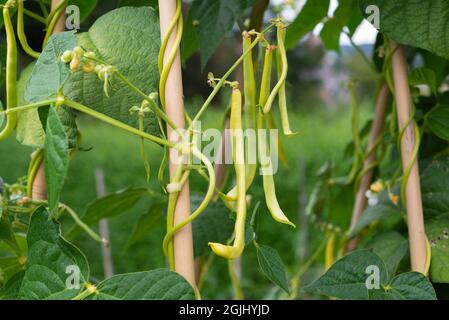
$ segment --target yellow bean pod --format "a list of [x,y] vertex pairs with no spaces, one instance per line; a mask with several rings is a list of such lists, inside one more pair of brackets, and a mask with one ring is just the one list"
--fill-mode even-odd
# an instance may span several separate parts
[[[245,114],[246,126],[247,130],[256,130],[257,125],[256,104],[256,85],[254,67],[252,52],[245,57],[243,62],[244,76],[244,84]],[[245,172],[246,180],[246,191],[249,189],[253,182],[257,171],[257,163],[249,163],[250,156],[247,149],[245,161],[246,167],[246,174]],[[243,38],[243,52],[245,52],[251,48],[251,37],[248,32],[244,32],[242,36]],[[226,197],[230,199],[237,199],[237,186],[235,186],[227,193]],[[232,210],[235,210],[235,201],[225,201],[226,205]],[[248,140],[248,143],[253,142]]]
[[296,227],[287,217],[281,209],[277,199],[274,180],[273,173],[273,169],[271,159],[269,155],[269,149],[267,145],[265,133],[262,129],[264,128],[264,123],[265,117],[260,110],[258,120],[258,136],[259,154],[265,158],[266,162],[264,164],[261,160],[261,168],[263,176],[263,185],[265,196],[266,203],[269,210],[274,220],[280,223],[286,224],[291,226]]
[[[6,111],[13,108],[17,107],[17,90],[16,86],[17,76],[17,45],[14,31],[8,6],[3,6],[3,13],[4,25],[6,33],[7,50],[6,71]],[[13,133],[17,123],[17,116],[15,113],[7,114],[6,125],[0,133],[0,140],[6,139],[8,137]]]
[[224,245],[219,243],[209,243],[210,246],[213,252],[218,255],[227,259],[236,259],[242,254],[245,244],[245,226],[247,210],[246,205],[246,185],[245,168],[244,145],[244,140],[242,126],[242,98],[240,90],[237,88],[233,88],[232,96],[231,119],[230,123],[232,147],[232,153],[236,175],[237,185],[237,204],[235,230],[234,229],[235,236],[233,246]]
[[281,22],[278,26],[278,50],[276,56],[276,61],[278,73],[278,77],[279,81],[283,81],[279,87],[278,98],[279,109],[281,118],[281,122],[283,130],[284,135],[288,136],[298,134],[291,131],[290,124],[288,114],[287,106],[286,93],[286,80],[288,72],[288,67],[287,56],[284,42],[286,34],[286,28]]
[[326,271],[328,269],[333,265],[334,261],[334,254],[335,248],[336,234],[333,232],[332,232],[327,241],[325,253],[325,267]]

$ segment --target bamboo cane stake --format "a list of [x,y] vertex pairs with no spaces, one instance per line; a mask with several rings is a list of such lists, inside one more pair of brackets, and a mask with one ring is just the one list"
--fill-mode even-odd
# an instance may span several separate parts
[[[32,198],[36,200],[47,200],[47,191],[45,178],[44,159],[42,162],[38,170],[35,178],[33,182],[32,191]],[[65,31],[65,27],[66,15],[64,9],[54,29],[53,33],[57,33]],[[58,4],[61,0],[52,0],[51,5],[52,10],[56,8]]]
[[[384,126],[389,93],[388,87],[385,83],[380,90],[377,98],[374,117],[369,139],[367,149],[370,153],[363,163],[363,172],[365,172],[361,178],[354,205],[350,227],[351,231],[358,223],[363,212],[366,207],[367,201],[365,194],[367,190],[369,190],[373,178],[374,168],[369,169],[376,160],[377,155],[374,149],[377,142],[381,134],[381,132]],[[351,251],[357,248],[358,240],[358,236],[348,244],[347,251]]]
[[[407,74],[408,70],[404,47],[391,40],[390,44],[393,51],[392,62],[395,93],[399,125],[400,128],[407,126],[402,137],[401,144],[402,167],[404,171],[411,165],[415,140],[415,134],[413,124],[408,122],[412,116],[412,104]],[[426,257],[426,239],[420,185],[420,180],[418,162],[417,158],[411,170],[406,187],[406,203],[411,262],[412,271],[425,273]]]
[[[114,271],[112,253],[112,249],[110,245],[106,246],[104,245],[101,247],[102,251],[102,258],[104,274],[105,278],[109,278],[114,275]],[[106,189],[104,169],[98,167],[95,171],[95,176],[97,196],[99,198],[106,196]],[[99,227],[100,235],[103,239],[110,239],[110,235],[109,220],[107,219],[101,219],[99,223]]]
[[[178,53],[169,72],[166,89],[166,111],[168,116],[178,128],[185,128],[184,111],[183,90],[180,53],[178,49]],[[193,249],[192,230],[191,223],[178,232],[174,237],[174,249],[175,267],[176,271],[184,277],[192,286],[196,286]],[[163,40],[176,11],[176,0],[159,0],[159,5],[161,36]],[[175,211],[174,220],[176,226],[190,216],[190,204],[189,185],[186,183],[179,195]],[[170,149],[170,176],[172,177],[176,170],[176,161],[178,155],[176,150]],[[164,63],[168,59],[169,53],[174,43],[176,31],[176,27],[168,42],[167,48],[164,54]],[[168,126],[167,133],[170,140],[176,141],[176,137],[172,134],[172,130]]]

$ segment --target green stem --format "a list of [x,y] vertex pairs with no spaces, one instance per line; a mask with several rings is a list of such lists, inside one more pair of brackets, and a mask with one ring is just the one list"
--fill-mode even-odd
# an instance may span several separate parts
[[176,126],[171,120],[155,103],[155,102],[139,89],[130,82],[121,72],[115,70],[115,74],[132,90],[141,96],[145,101],[149,102],[150,106],[151,109],[162,119],[171,127],[176,130],[177,128]]
[[[207,169],[209,177],[209,184],[208,189],[204,198],[202,202],[194,212],[185,220],[174,227],[173,227],[173,217],[171,216],[171,212],[169,212],[170,216],[168,216],[167,221],[170,227],[167,231],[163,243],[164,252],[168,253],[168,250],[170,243],[173,243],[172,239],[175,234],[180,230],[197,218],[206,208],[212,199],[214,194],[215,188],[215,172],[213,166],[207,157],[201,153],[198,149],[194,148],[192,150],[192,155],[199,159],[203,162]],[[180,173],[177,173],[174,180],[175,183],[180,180],[175,180]],[[174,203],[176,206],[176,204],[175,198]],[[169,203],[170,206],[170,200]],[[173,212],[174,215],[174,209]]]
[[159,144],[165,146],[172,148],[178,148],[175,144],[166,140],[139,130],[135,128],[121,122],[89,108],[81,104],[74,101],[68,99],[64,99],[64,103],[63,104],[71,108],[91,116],[116,127],[124,130],[148,140]]
[[47,17],[47,22],[50,21],[47,28],[46,34],[44,39],[43,46],[44,48],[47,44],[49,39],[53,33],[55,27],[64,11],[64,8],[68,1],[69,0],[62,0],[57,6],[50,14],[48,18]]
[[57,102],[59,100],[55,98],[56,99],[51,99],[45,100],[38,102],[25,105],[16,107],[13,109],[8,109],[4,111],[1,111],[0,114],[2,113],[6,115],[14,115],[17,113],[34,109],[50,105]]
[[235,272],[234,265],[235,260],[228,260],[228,268],[229,274],[231,281],[233,287],[235,300],[244,300],[244,295],[241,286],[240,282]]
[[[242,62],[247,55],[251,53],[253,48],[258,44],[262,36],[258,36],[252,43],[249,47],[231,67],[220,80],[216,85],[214,89],[200,109],[199,111],[192,121],[194,123],[199,120],[217,94],[224,85],[226,81],[233,72]],[[188,128],[191,129],[191,127]]]
[[27,9],[24,9],[24,14],[32,18],[41,23],[46,24],[46,19],[43,17]]

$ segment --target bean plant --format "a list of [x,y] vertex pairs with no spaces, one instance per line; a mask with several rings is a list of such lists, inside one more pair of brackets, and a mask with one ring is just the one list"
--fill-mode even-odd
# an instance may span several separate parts
[[[81,21],[87,19],[100,1],[62,0],[50,8],[47,0],[35,1],[42,13],[29,10],[27,0],[0,0],[6,53],[0,79],[5,84],[4,106],[0,114],[0,141],[14,135],[20,143],[33,148],[28,171],[23,178],[13,182],[0,181],[0,299],[200,299],[204,280],[214,256],[228,261],[230,286],[236,299],[244,299],[245,291],[234,267],[250,245],[256,250],[260,272],[276,286],[269,297],[280,299],[299,299],[307,296],[346,299],[437,299],[434,283],[449,283],[449,272],[447,187],[449,183],[447,81],[449,52],[445,42],[449,4],[443,0],[408,1],[402,0],[341,0],[332,16],[328,16],[330,0],[307,0],[293,22],[281,16],[266,17],[265,11],[269,0],[194,0],[186,13],[181,0],[176,0],[176,10],[166,34],[161,36],[157,1],[118,1],[117,7],[97,19],[86,32],[54,32],[68,5],[78,6]],[[345,85],[351,100],[351,125],[353,138],[345,153],[352,165],[347,169],[343,163],[325,163],[318,174],[305,211],[308,226],[318,231],[311,239],[311,253],[288,271],[275,248],[259,242],[258,221],[268,214],[289,233],[302,232],[295,224],[293,215],[281,208],[276,190],[275,160],[285,151],[277,138],[267,139],[266,130],[277,130],[277,118],[282,136],[301,138],[301,130],[290,124],[288,90],[289,60],[287,51],[294,48],[318,23],[323,25],[320,35],[327,50],[339,51],[339,36],[348,37],[371,71],[369,79],[378,86],[371,96],[376,108],[367,124],[360,124],[360,100],[357,86],[363,79],[353,75]],[[98,199],[80,215],[60,199],[71,159],[82,151],[82,132],[78,129],[76,118],[81,115],[103,122],[139,139],[143,173],[148,181],[157,180],[161,189],[131,187]],[[94,227],[100,220],[120,215],[144,197],[165,208],[166,233],[159,243],[167,262],[165,268],[117,275],[101,280],[92,278],[87,258],[73,243],[83,234],[106,247],[110,241],[97,234]],[[208,98],[192,112],[182,114],[187,127],[178,127],[168,111],[171,89],[168,80],[180,51],[184,62],[199,48],[203,69],[228,32],[235,31],[235,24],[240,30],[241,48],[239,56],[223,75],[208,74],[207,82],[211,89]],[[228,109],[222,112],[229,121],[231,153],[230,185],[219,182],[213,160],[202,149],[200,142],[204,133],[198,126],[218,95],[230,96]],[[200,264],[194,284],[185,278],[176,259],[175,236],[191,224],[193,228],[194,253]],[[201,177],[207,186],[201,195],[191,195],[191,214],[181,223],[175,218],[180,195],[193,175]],[[372,57],[368,57],[351,39],[364,17],[379,30]],[[424,242],[416,244],[411,221],[410,190],[417,190],[425,224]],[[29,45],[24,25],[26,19],[33,19],[44,26],[42,50],[38,51]],[[151,168],[145,146],[149,142],[164,149],[159,168]],[[399,88],[399,72],[395,60],[406,45],[407,84]],[[408,120],[402,124],[400,92],[405,88],[411,101]],[[20,47],[33,61],[18,74],[18,55]],[[339,202],[343,195],[354,203],[354,211],[340,212]],[[404,142],[412,140],[411,161],[404,161]],[[35,196],[36,186],[44,178],[46,189],[44,198]],[[264,202],[250,201],[254,189],[263,191]],[[424,259],[416,258],[415,248],[424,245]],[[169,179],[166,172],[176,159],[176,164]],[[412,181],[418,169],[422,173],[417,184]],[[69,228],[61,228],[61,221],[72,220]],[[317,265],[320,273],[307,280]],[[344,170],[348,173],[342,177],[335,174]],[[255,132],[253,140],[247,132]]]

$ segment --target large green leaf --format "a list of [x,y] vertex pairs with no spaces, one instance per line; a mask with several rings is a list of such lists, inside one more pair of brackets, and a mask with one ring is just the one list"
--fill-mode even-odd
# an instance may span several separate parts
[[70,73],[69,67],[64,63],[60,59],[64,51],[73,49],[76,45],[76,39],[73,32],[64,32],[53,35],[50,39],[47,45],[39,57],[33,70],[25,90],[25,100],[31,102],[38,102],[49,98],[50,97],[55,97],[58,91],[69,77]]
[[363,229],[367,227],[372,223],[377,221],[381,221],[395,219],[400,219],[402,216],[402,212],[400,208],[392,204],[384,204],[382,203],[377,205],[368,207],[364,211],[359,221],[355,226],[349,233],[349,237],[353,237]]
[[390,231],[376,236],[365,246],[371,249],[384,261],[387,268],[388,274],[390,278],[395,275],[400,262],[404,258],[407,253],[408,249],[408,239],[404,237],[396,231]]
[[313,30],[317,24],[321,22],[327,16],[330,4],[330,0],[308,0],[296,18],[289,26],[287,30],[286,39],[285,43],[287,48],[290,49],[296,46],[297,42],[301,40],[302,37]]
[[268,279],[288,293],[290,292],[285,266],[281,258],[278,253],[275,249],[265,245],[256,244],[257,254],[259,265],[263,273]]
[[[19,298],[28,300],[41,299],[72,299],[80,293],[89,279],[89,268],[85,256],[73,245],[60,236],[60,226],[54,221],[49,218],[49,214],[43,207],[39,207],[33,214],[31,218],[27,239],[29,250],[26,266],[26,270],[19,293]],[[70,270],[74,270],[79,271],[79,287],[76,287],[77,283],[71,281],[70,276],[72,274]]]
[[[210,251],[208,244],[209,242],[225,243],[232,237],[235,221],[231,218],[229,210],[222,202],[215,202],[210,204],[202,214],[196,219],[192,223],[194,251],[196,257],[207,255]],[[192,210],[195,210],[200,204],[204,197],[196,196],[191,196],[191,204]]]
[[126,274],[114,276],[100,283],[97,288],[98,292],[88,298],[98,300],[193,300],[195,297],[194,291],[188,282],[180,275],[167,269],[158,269],[150,271]]
[[428,128],[436,135],[442,139],[449,140],[449,106],[445,105],[438,105],[432,109],[425,117],[425,123]]
[[[114,217],[125,213],[136,205],[137,202],[146,197],[149,197],[154,195],[151,191],[145,188],[127,188],[127,189],[107,195],[88,204],[87,208],[82,218],[87,225],[92,225],[99,222],[101,219]],[[78,226],[74,226],[66,235],[70,238],[76,236],[81,230]]]
[[324,45],[327,50],[331,50],[339,52],[340,49],[339,44],[340,36],[342,28],[341,27],[335,19],[331,18],[324,24],[323,28],[320,33],[320,37]]
[[48,111],[44,149],[45,176],[46,180],[48,197],[48,205],[52,216],[56,215],[58,211],[60,194],[67,174],[69,157],[68,152],[68,140],[58,115],[54,108],[50,107]]
[[[73,49],[76,44],[76,39],[73,32],[64,32],[52,36],[36,63],[30,64],[22,73],[18,83],[18,90],[19,104],[22,105],[33,102],[38,102],[56,96],[58,91],[68,79],[70,71],[67,65],[61,62],[60,58],[64,51]],[[38,111],[36,109],[18,113],[17,136],[18,141],[26,145],[36,147],[42,147],[45,139],[45,134],[39,119]],[[73,148],[76,144],[77,134],[77,130],[74,113],[65,107],[58,108],[58,113],[69,141],[69,146]]]
[[140,216],[134,227],[130,237],[127,243],[127,247],[128,247],[145,239],[146,240],[153,230],[162,225],[161,221],[162,222],[165,215],[167,205],[166,202],[161,203],[153,204],[150,208],[147,213]]
[[[146,94],[158,91],[159,74],[157,64],[157,60],[160,44],[159,24],[157,13],[150,7],[139,8],[135,7],[124,7],[112,11],[99,18],[92,26],[87,33],[78,34],[78,44],[88,50],[94,51],[100,59],[116,67],[133,84]],[[133,92],[119,79],[115,77],[111,80],[109,98],[105,94],[103,88],[103,82],[99,80],[95,73],[87,74],[79,70],[71,76],[64,87],[64,94],[71,99],[129,125],[138,128],[138,116],[130,114],[129,109],[133,106],[141,103],[142,99],[139,95]],[[154,134],[159,134],[159,127],[155,117],[152,112],[145,120],[145,131]]]
[[339,260],[322,276],[304,289],[308,292],[344,299],[351,299],[364,300],[369,298],[369,291],[366,285],[368,275],[367,271],[370,266],[378,267],[379,273],[379,277],[380,283],[388,283],[388,276],[385,265],[381,258],[376,254],[369,250],[360,250],[351,253]]
[[209,59],[216,50],[226,34],[231,31],[237,21],[242,15],[246,9],[252,6],[256,0],[194,0],[191,9],[193,21],[196,21],[197,26],[196,29],[198,37],[201,59],[202,68],[204,68]]
[[16,273],[4,286],[0,288],[0,300],[16,300],[18,296],[25,272],[21,270],[21,272]]
[[431,162],[421,174],[421,185],[422,199],[424,210],[424,214],[426,219],[434,218],[440,216],[440,215],[449,213],[449,162],[447,158],[442,158],[440,159],[436,159]]
[[379,10],[380,16],[378,20],[381,32],[400,43],[422,48],[434,53],[445,58],[449,58],[449,26],[447,22],[449,18],[449,2],[445,0],[360,0],[362,14],[368,17],[377,13],[367,9],[368,6],[375,5]]
[[[355,299],[362,300],[371,299],[406,300],[436,300],[436,295],[431,283],[424,275],[412,272],[401,274],[389,280],[388,274],[385,264],[379,256],[370,250],[358,250],[347,255],[335,263],[324,275],[304,289],[308,292],[344,299]],[[377,287],[369,288],[367,284],[373,285],[372,279],[377,283]],[[375,278],[370,279],[371,275]]]
[[449,214],[427,222],[426,225],[426,233],[430,242],[431,248],[431,262],[430,275],[433,282],[444,283],[449,283]]

